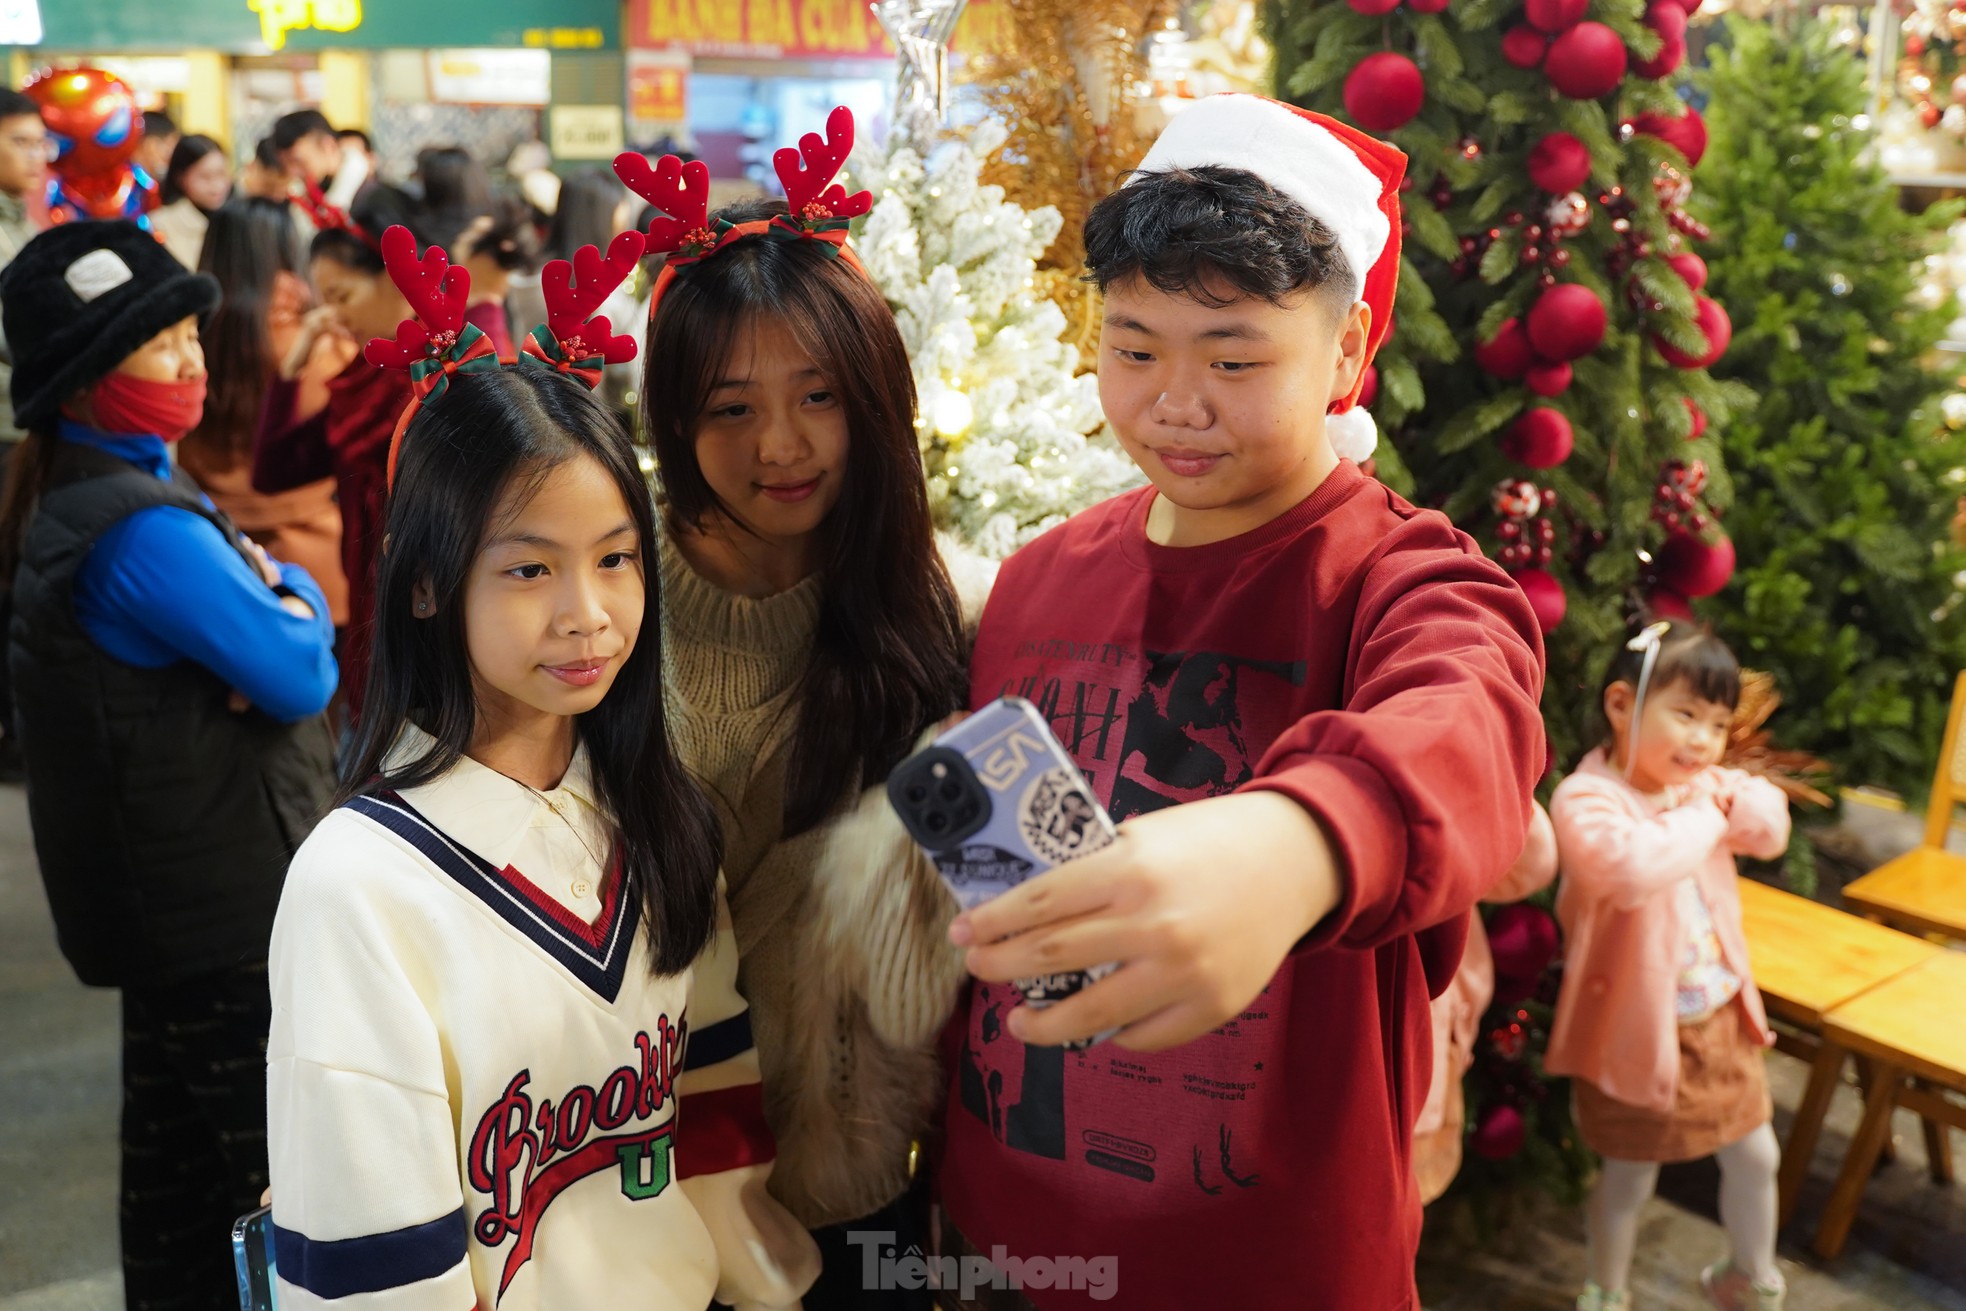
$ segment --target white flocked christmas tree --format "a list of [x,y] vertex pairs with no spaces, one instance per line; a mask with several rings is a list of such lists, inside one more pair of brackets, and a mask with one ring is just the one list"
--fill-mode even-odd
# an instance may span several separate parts
[[1054,207],[1030,211],[1005,201],[1002,188],[978,183],[982,162],[1002,143],[1002,129],[987,122],[937,146],[926,160],[899,140],[884,154],[869,150],[855,161],[856,184],[872,190],[878,201],[855,240],[859,255],[893,309],[912,360],[920,401],[922,445],[937,522],[992,557],[1002,557],[1075,512],[1138,483],[1141,475],[1103,425],[1094,376],[1078,373],[1078,350],[1060,339],[1067,322],[1058,307],[1034,289],[1035,261],[1054,240],[1062,220]]

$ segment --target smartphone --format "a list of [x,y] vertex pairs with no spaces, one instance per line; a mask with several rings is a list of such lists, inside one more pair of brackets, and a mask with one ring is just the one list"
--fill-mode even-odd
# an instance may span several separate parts
[[[896,767],[886,783],[890,801],[911,836],[922,847],[965,911],[1065,862],[1108,846],[1118,834],[1069,756],[1030,701],[1006,696],[977,712]],[[1117,962],[1086,969],[1016,981],[1026,1003],[1041,1010],[1117,970]],[[1110,1037],[1115,1030],[1067,1045],[1079,1050]]]
[[262,1207],[235,1221],[232,1234],[233,1254],[241,1311],[275,1311],[274,1283],[275,1275],[274,1236],[270,1207]]

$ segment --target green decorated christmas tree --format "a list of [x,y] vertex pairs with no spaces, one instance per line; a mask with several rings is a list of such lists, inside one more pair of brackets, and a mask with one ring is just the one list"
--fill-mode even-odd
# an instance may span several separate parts
[[1748,383],[1762,399],[1719,430],[1736,495],[1728,520],[1741,568],[1712,608],[1712,618],[1746,663],[1774,674],[1784,699],[1780,739],[1831,760],[1843,782],[1883,784],[1916,795],[1928,785],[1955,673],[1966,665],[1966,622],[1955,583],[1966,557],[1948,538],[1966,464],[1966,434],[1947,426],[1939,403],[1951,386],[1933,366],[1933,351],[1954,309],[1914,306],[1917,261],[1937,244],[1957,206],[1906,213],[1895,188],[1865,153],[1869,138],[1854,126],[1865,105],[1862,62],[1813,21],[1786,32],[1735,20],[1710,58],[1710,148],[1695,209],[1714,229],[1712,292],[1732,310],[1737,334],[1715,374]]

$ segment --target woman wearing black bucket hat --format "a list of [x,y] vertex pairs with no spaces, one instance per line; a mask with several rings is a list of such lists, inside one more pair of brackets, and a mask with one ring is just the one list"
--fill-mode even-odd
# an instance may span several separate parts
[[172,465],[167,447],[199,422],[206,379],[196,328],[219,300],[215,282],[184,271],[156,240],[129,222],[72,222],[36,237],[0,278],[3,324],[16,356],[11,396],[26,432],[0,498],[0,579],[11,579],[9,649],[37,856],[64,953],[84,983],[123,989],[124,1079],[121,1235],[129,1306],[227,1306],[235,1296],[226,1239],[231,1218],[255,1206],[265,1179],[263,1048],[270,1017],[264,961],[284,868],[329,794],[332,741],[322,714],[336,683],[328,606],[304,571],[268,562]]

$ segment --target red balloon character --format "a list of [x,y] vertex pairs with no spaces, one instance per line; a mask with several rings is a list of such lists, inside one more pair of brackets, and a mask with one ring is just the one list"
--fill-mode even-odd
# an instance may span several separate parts
[[21,89],[38,105],[56,151],[49,188],[49,214],[54,223],[82,219],[134,219],[147,228],[146,212],[157,204],[156,182],[132,159],[144,127],[134,90],[117,76],[99,69],[79,68],[41,72]]

